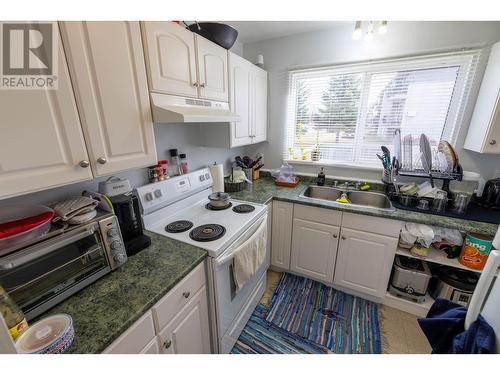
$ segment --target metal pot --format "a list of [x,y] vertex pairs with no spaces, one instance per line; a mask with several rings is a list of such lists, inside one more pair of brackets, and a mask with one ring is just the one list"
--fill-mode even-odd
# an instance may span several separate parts
[[222,192],[217,192],[209,195],[208,198],[211,202],[209,204],[213,207],[219,208],[220,207],[224,207],[228,205],[231,198],[229,194]]

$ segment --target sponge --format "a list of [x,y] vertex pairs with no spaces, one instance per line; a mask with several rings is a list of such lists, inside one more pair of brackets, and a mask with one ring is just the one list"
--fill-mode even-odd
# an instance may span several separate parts
[[346,194],[344,193],[343,193],[340,198],[336,199],[336,202],[343,203],[350,203],[350,200],[348,199]]

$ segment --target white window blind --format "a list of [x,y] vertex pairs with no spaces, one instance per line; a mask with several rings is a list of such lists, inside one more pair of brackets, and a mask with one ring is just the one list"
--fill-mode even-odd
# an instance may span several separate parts
[[412,57],[365,63],[340,65],[328,67],[290,71],[288,123],[284,159],[308,160],[310,151],[319,150],[322,163],[343,164],[366,166],[379,166],[376,156],[382,144],[391,148],[394,131],[399,128],[403,137],[409,133],[417,138],[424,132],[435,145],[443,138],[453,144],[461,123],[463,111],[480,54],[480,49],[442,54]]

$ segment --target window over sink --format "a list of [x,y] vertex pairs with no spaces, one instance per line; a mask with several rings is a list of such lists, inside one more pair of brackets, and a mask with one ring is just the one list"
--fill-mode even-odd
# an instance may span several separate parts
[[287,132],[283,156],[285,160],[319,161],[323,164],[341,164],[363,167],[377,167],[380,163],[374,154],[380,153],[380,145],[391,147],[395,130],[400,129],[402,137],[411,133],[417,144],[420,133],[425,133],[436,145],[442,138],[453,144],[462,123],[462,116],[481,53],[477,48],[471,50],[340,65],[310,69],[290,70],[289,75],[289,94]]

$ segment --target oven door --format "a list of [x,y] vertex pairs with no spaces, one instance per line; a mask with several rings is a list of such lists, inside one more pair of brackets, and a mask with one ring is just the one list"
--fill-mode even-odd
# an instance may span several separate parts
[[267,213],[259,219],[241,236],[235,241],[233,245],[217,258],[213,262],[215,289],[215,293],[217,316],[218,337],[221,338],[226,334],[254,291],[258,285],[259,281],[269,266],[270,262],[270,251],[266,248],[266,253],[265,260],[255,273],[243,286],[238,292],[233,278],[233,263],[231,254],[240,246],[253,235],[265,220],[267,216]]
[[24,312],[28,320],[39,315],[77,291],[88,285],[110,271],[98,224],[94,222],[70,232],[0,258],[0,282],[9,294]]

